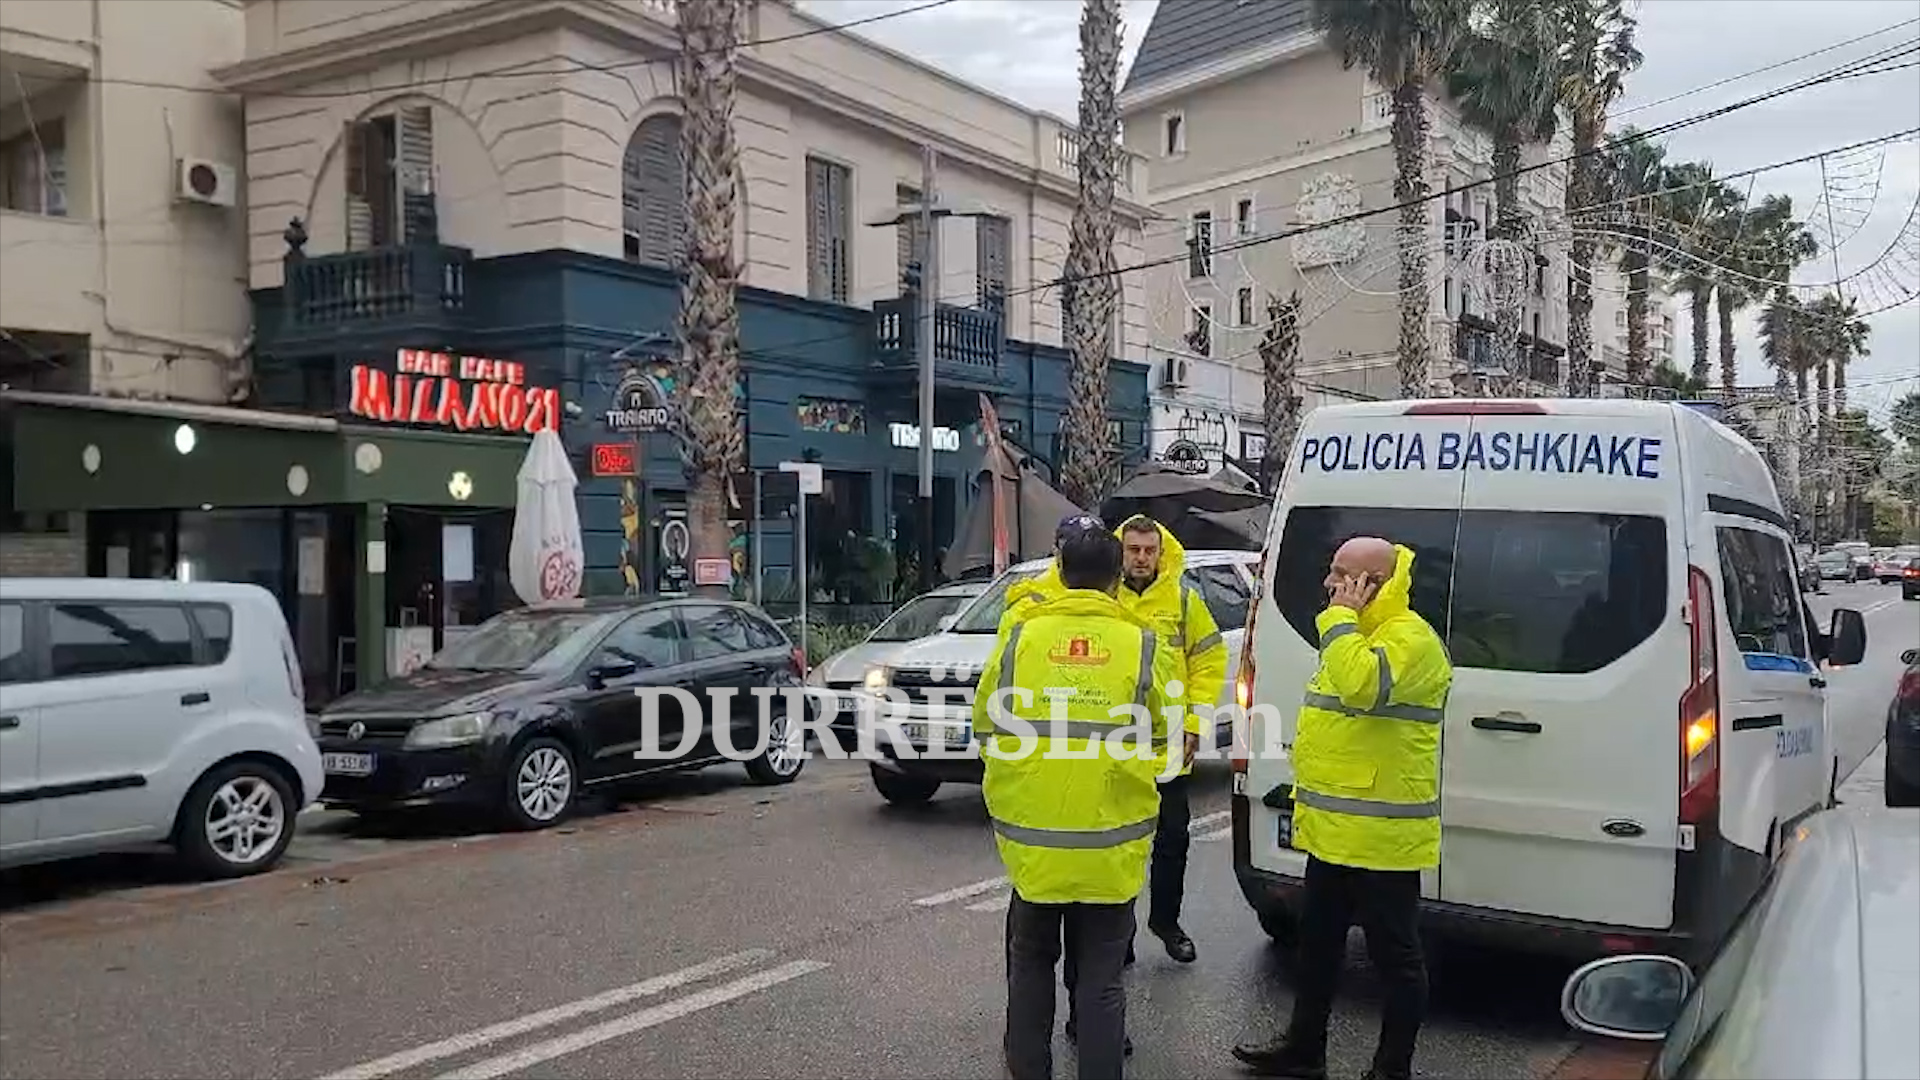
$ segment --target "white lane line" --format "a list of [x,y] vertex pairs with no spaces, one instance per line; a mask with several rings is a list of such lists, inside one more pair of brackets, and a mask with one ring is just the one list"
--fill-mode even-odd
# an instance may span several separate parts
[[1192,819],[1189,826],[1189,832],[1198,832],[1215,823],[1227,820],[1231,814],[1231,810],[1221,810]]
[[1861,609],[1861,613],[1863,617],[1872,613],[1895,605],[1905,601],[1896,599],[1897,600],[1885,600],[1873,605]]
[[572,1034],[541,1042],[443,1074],[435,1080],[491,1080],[624,1036],[634,1034],[830,967],[825,961],[801,960],[763,971],[586,1028]]
[[374,1080],[439,1060],[465,1054],[494,1043],[646,997],[656,996],[682,986],[767,960],[775,954],[769,949],[753,949],[725,956],[588,997],[370,1061],[327,1076],[322,1080]]
[[1009,884],[1011,880],[1006,876],[999,876],[959,887],[914,900],[913,905],[925,907],[938,906],[981,894]]
[[1233,834],[1232,826],[1199,834],[1193,837],[1194,841],[1203,843],[1210,842],[1215,842],[1229,838]]
[[976,912],[1005,911],[1009,909],[1013,893],[1010,891],[995,898],[981,902],[967,905],[966,910]]

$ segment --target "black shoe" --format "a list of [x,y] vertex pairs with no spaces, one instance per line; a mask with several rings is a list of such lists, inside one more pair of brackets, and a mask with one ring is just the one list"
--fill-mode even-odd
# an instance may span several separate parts
[[[1070,1020],[1066,1026],[1065,1032],[1067,1040],[1071,1043],[1077,1044],[1077,1031],[1074,1023]],[[1123,1056],[1130,1057],[1134,1052],[1134,1047],[1130,1036],[1123,1036]]]
[[1289,1080],[1326,1080],[1327,1074],[1324,1058],[1310,1060],[1283,1038],[1265,1043],[1243,1043],[1233,1047],[1232,1055],[1259,1075]]
[[1135,965],[1136,959],[1133,943],[1129,942],[1126,955],[1124,962],[1125,966]]
[[1150,932],[1161,939],[1169,956],[1178,962],[1185,964],[1194,962],[1197,957],[1197,950],[1193,940],[1176,924],[1166,927],[1149,927]]

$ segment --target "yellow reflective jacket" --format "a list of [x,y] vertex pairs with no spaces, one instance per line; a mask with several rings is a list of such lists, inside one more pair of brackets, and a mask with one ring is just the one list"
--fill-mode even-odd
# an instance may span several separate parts
[[997,626],[997,636],[1002,643],[1013,626],[1026,617],[1038,606],[1068,591],[1059,576],[1058,561],[1056,556],[1038,576],[1014,584],[1008,590],[1002,615]]
[[1328,863],[1373,870],[1420,870],[1438,866],[1440,845],[1439,754],[1442,721],[1452,678],[1452,666],[1441,638],[1408,604],[1414,553],[1396,544],[1396,568],[1364,611],[1330,605],[1318,617],[1320,665],[1309,684],[1299,714],[1292,759],[1295,778],[1294,846]]
[[[1157,632],[1174,653],[1186,707],[1184,730],[1206,738],[1214,729],[1212,718],[1224,688],[1229,658],[1225,642],[1202,596],[1184,582],[1186,550],[1164,526],[1159,526],[1162,552],[1158,577],[1140,593],[1123,584],[1117,596],[1121,605]],[[1123,538],[1125,524],[1114,533]],[[1182,768],[1182,774],[1191,773],[1191,764]]]
[[[983,792],[999,852],[1017,894],[1031,903],[1127,903],[1143,889],[1160,805],[1156,780],[1169,728],[1162,686],[1175,676],[1172,654],[1111,597],[1097,592],[1069,589],[1012,626],[983,671],[973,707],[973,725],[984,763]],[[1144,707],[1151,726],[1142,732],[1141,718],[1126,707]],[[1129,746],[1114,734],[1130,727],[1135,734]],[[1055,701],[1066,723],[1054,720]],[[1142,745],[1141,733],[1158,745]]]

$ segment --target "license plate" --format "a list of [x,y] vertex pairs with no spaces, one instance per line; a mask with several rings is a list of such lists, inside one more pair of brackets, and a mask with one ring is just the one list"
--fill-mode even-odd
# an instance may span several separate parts
[[368,776],[374,771],[374,755],[369,753],[324,753],[322,757],[323,771],[329,774],[353,776]]
[[1283,849],[1293,849],[1293,822],[1291,814],[1283,814],[1277,817],[1277,845]]

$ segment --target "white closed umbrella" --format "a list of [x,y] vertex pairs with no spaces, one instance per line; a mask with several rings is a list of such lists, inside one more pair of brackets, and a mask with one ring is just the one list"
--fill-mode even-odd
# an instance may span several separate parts
[[524,603],[570,599],[579,595],[583,564],[583,547],[575,496],[577,479],[558,434],[549,428],[536,433],[518,474],[516,507],[509,554],[510,583]]

